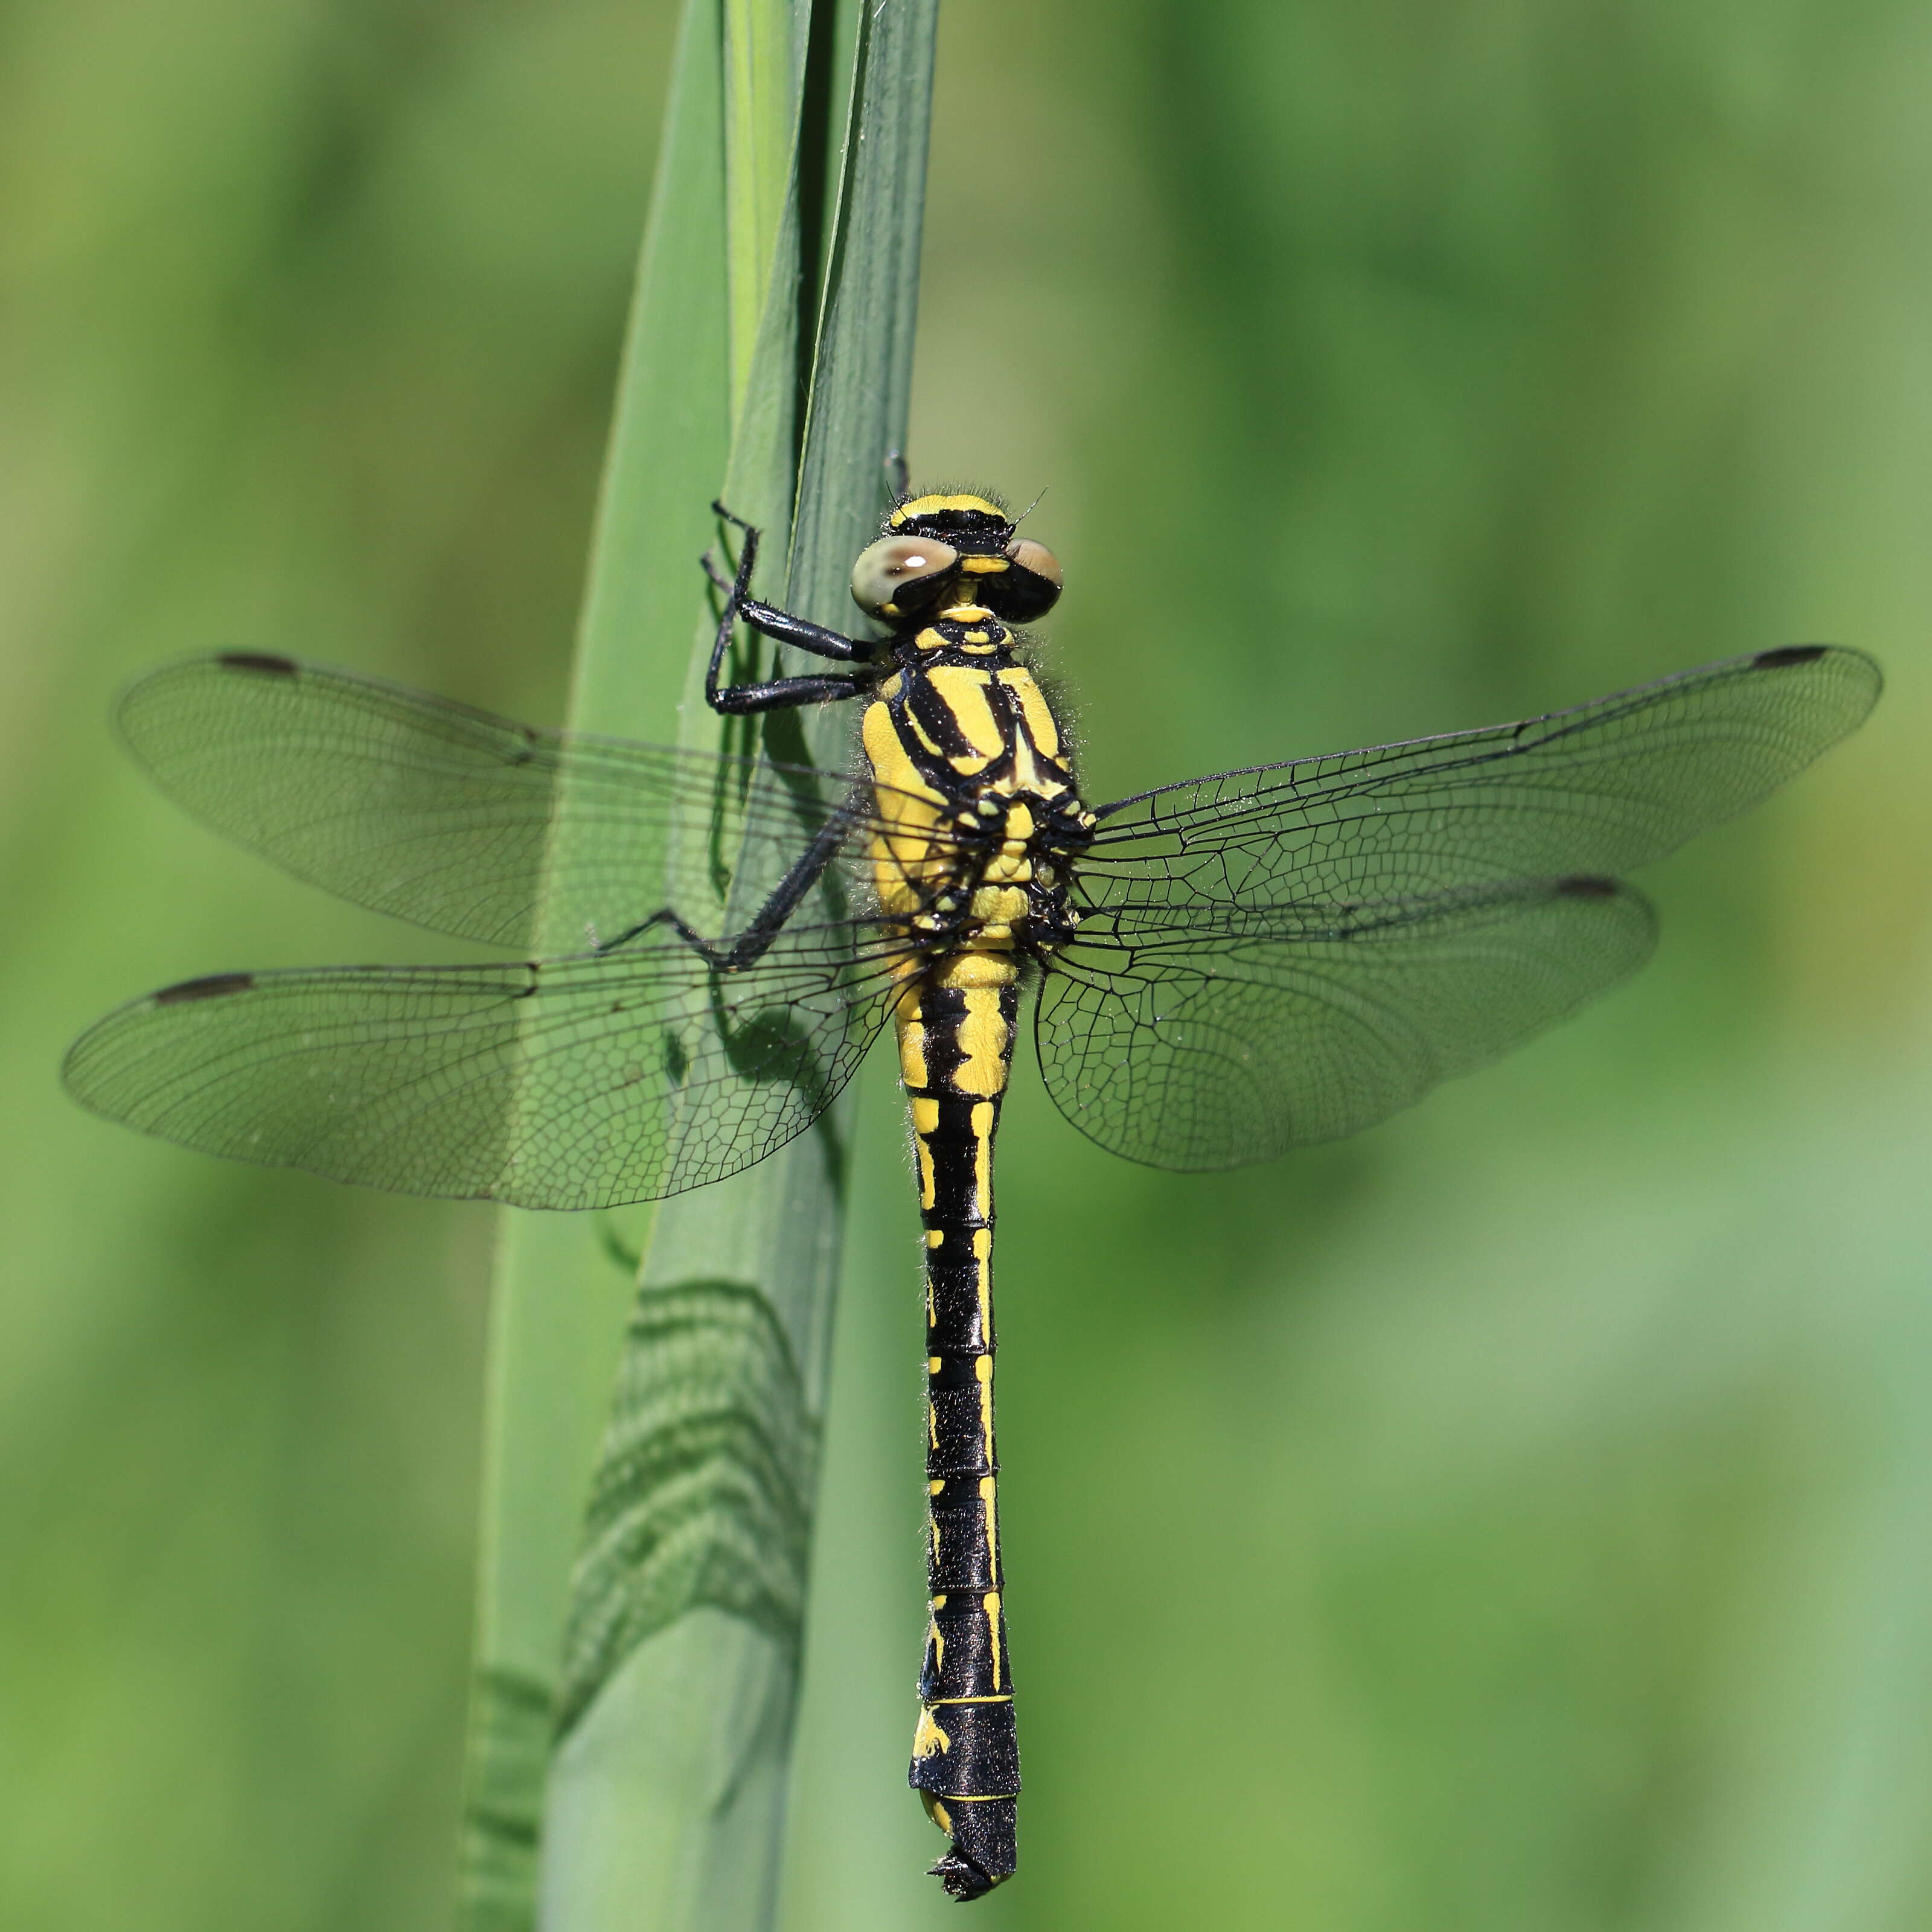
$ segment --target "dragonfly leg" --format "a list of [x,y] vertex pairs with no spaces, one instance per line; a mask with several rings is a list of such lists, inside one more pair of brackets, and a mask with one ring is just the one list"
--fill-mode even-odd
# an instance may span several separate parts
[[829,674],[784,678],[719,689],[707,688],[707,700],[713,709],[725,716],[741,716],[815,703],[846,700],[869,688],[869,681],[852,676]]
[[733,686],[721,686],[719,679],[735,626],[741,620],[758,634],[836,662],[860,664],[871,659],[873,646],[785,612],[748,596],[760,532],[718,503],[712,504],[716,514],[743,531],[743,541],[735,573],[726,578],[708,552],[701,561],[714,586],[725,595],[706,680],[706,701],[721,714],[739,715],[854,696],[870,682],[865,676],[829,674],[781,679]]
[[595,949],[599,954],[614,951],[662,926],[667,926],[716,970],[727,974],[743,970],[757,962],[773,943],[791,914],[821,877],[851,828],[843,816],[834,816],[823,826],[740,933],[717,940],[707,940],[668,907]]

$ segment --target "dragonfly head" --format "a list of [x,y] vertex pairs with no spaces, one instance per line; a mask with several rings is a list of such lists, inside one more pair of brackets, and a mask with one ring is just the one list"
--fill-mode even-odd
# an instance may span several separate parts
[[950,603],[980,607],[1010,621],[1024,622],[1044,614],[1059,596],[1063,580],[1059,562],[1044,545],[1016,536],[1016,520],[994,497],[974,492],[909,495],[895,505],[885,520],[880,538],[863,553],[854,566],[851,592],[861,608],[885,622],[915,622]]

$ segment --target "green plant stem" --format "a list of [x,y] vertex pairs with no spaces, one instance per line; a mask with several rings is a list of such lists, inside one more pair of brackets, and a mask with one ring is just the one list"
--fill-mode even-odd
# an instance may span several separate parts
[[[836,1106],[818,1127],[744,1176],[649,1209],[582,1218],[507,1216],[498,1276],[485,1531],[461,1900],[464,1932],[685,1926],[717,1932],[767,1926],[773,1910],[842,1212],[848,1116]],[[716,490],[766,531],[763,591],[824,622],[843,622],[849,561],[877,527],[889,454],[904,442],[930,90],[935,0],[813,8],[803,0],[692,0],[686,10],[620,388],[581,635],[572,720],[574,728],[755,751],[842,766],[850,720],[839,713],[724,724],[700,702],[711,626],[694,559],[717,532],[706,506]]]

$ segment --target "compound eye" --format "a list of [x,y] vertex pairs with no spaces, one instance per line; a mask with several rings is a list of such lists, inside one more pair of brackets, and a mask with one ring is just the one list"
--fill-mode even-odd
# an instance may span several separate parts
[[890,620],[917,606],[958,562],[958,552],[949,544],[925,538],[901,536],[882,538],[863,551],[854,567],[850,593],[861,608],[876,617]]
[[1028,539],[1016,539],[1006,546],[1006,554],[1013,568],[1002,584],[1004,607],[1009,614],[1021,622],[1041,615],[1058,600],[1064,584],[1060,565],[1054,554],[1043,545]]

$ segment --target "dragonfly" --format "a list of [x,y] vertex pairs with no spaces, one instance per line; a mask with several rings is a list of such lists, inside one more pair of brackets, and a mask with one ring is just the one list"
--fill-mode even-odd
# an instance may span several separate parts
[[[1863,721],[1881,691],[1878,666],[1859,651],[1809,644],[1736,657],[1528,721],[1211,775],[1092,806],[1082,796],[1065,720],[1035,677],[1027,627],[1058,601],[1062,568],[990,492],[902,492],[854,566],[851,592],[874,634],[838,633],[753,595],[759,532],[737,519],[735,568],[705,560],[721,601],[705,697],[728,717],[842,700],[859,704],[859,752],[845,772],[536,729],[388,683],[278,656],[229,652],[160,668],[130,687],[118,715],[134,754],[178,802],[304,880],[447,935],[542,955],[502,963],[222,972],[160,989],[107,1015],[70,1050],[66,1083],[95,1112],[195,1149],[402,1192],[578,1210],[657,1198],[716,1182],[766,1157],[822,1115],[888,1025],[908,1098],[924,1244],[928,1616],[909,1780],[950,1843],[933,1870],[955,1898],[981,1897],[1015,1870],[1019,1773],[994,1414],[993,1154],[1025,1001],[1046,1090],[1072,1126],[1117,1154],[1163,1169],[1225,1169],[1361,1130],[1566,1016],[1642,964],[1655,937],[1650,904],[1619,877],[1763,798]],[[830,667],[734,685],[723,673],[740,626]]]

